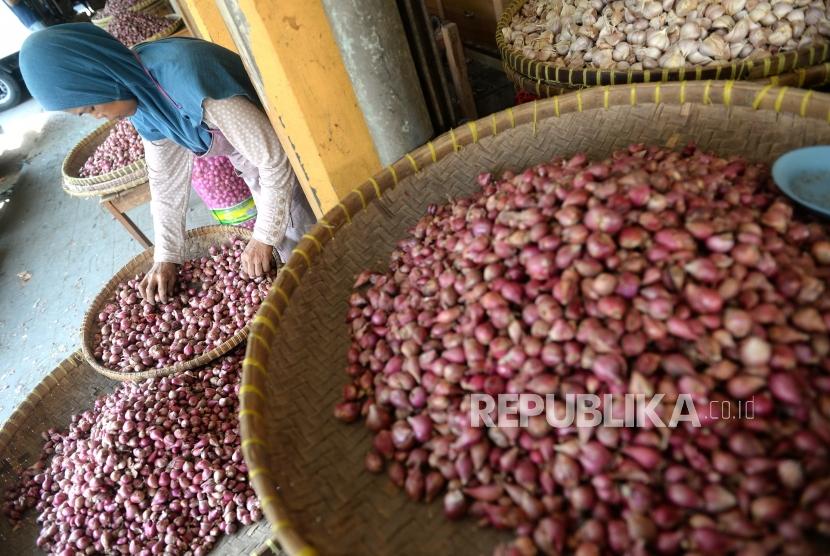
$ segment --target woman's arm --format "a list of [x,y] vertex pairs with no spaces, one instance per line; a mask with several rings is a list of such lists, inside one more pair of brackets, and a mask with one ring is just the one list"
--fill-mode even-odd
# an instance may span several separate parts
[[153,266],[142,282],[140,290],[146,299],[155,300],[157,292],[160,300],[165,302],[175,283],[176,265],[182,263],[185,257],[185,246],[186,214],[189,197],[193,154],[170,140],[153,141],[143,140],[151,194],[151,213],[153,218],[155,245]]
[[257,217],[252,240],[243,255],[243,265],[247,265],[249,273],[257,275],[270,267],[271,248],[282,243],[289,220],[289,212],[293,193],[298,184],[287,157],[266,115],[245,97],[237,96],[222,100],[204,99],[204,121],[212,128],[218,129],[235,150],[257,168],[259,174],[257,198]]

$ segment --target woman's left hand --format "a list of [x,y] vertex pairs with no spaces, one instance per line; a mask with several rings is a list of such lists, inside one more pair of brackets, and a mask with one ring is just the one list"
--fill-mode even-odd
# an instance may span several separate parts
[[243,271],[250,276],[257,277],[270,271],[272,265],[273,253],[273,248],[269,245],[251,238],[244,250],[241,259]]

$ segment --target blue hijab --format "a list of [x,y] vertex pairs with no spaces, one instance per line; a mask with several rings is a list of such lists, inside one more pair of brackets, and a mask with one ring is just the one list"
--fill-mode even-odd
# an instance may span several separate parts
[[55,26],[31,34],[20,49],[20,68],[29,91],[46,110],[63,110],[119,100],[136,99],[137,111],[130,119],[141,136],[148,140],[169,139],[199,155],[210,148],[211,136],[203,121],[202,103],[206,97],[217,100],[243,95],[258,105],[258,100],[240,58],[231,51],[209,42],[186,38],[171,38],[138,45],[131,50],[97,26],[87,23],[74,23]]

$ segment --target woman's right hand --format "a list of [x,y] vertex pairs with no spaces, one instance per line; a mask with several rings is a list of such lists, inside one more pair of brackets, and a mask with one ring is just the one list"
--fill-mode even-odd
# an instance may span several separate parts
[[155,262],[140,284],[139,291],[142,297],[152,303],[159,301],[166,304],[168,295],[172,294],[176,282],[177,270],[177,264],[169,262]]

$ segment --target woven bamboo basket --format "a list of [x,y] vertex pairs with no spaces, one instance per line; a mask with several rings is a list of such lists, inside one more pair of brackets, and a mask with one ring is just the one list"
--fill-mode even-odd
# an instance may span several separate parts
[[[130,6],[129,11],[145,11],[149,13],[153,13],[165,5],[164,0],[142,0]],[[111,20],[112,16],[105,16],[101,18],[91,20],[92,23],[106,30],[108,27]]]
[[[176,373],[199,367],[219,357],[245,341],[248,333],[248,326],[243,328],[219,346],[194,358],[168,367],[140,372],[126,372],[109,369],[97,361],[94,356],[94,335],[100,328],[97,318],[102,309],[109,301],[118,284],[127,280],[139,273],[149,270],[153,263],[153,248],[149,248],[129,262],[114,275],[92,302],[84,318],[81,330],[81,339],[82,351],[90,366],[103,375],[118,380],[130,380],[134,381]],[[208,252],[209,247],[230,239],[236,237],[246,240],[250,239],[252,231],[239,227],[215,225],[193,229],[187,233],[185,258],[189,259],[203,256]]]
[[681,147],[691,140],[723,155],[739,154],[767,163],[791,148],[830,142],[830,95],[747,83],[704,81],[595,88],[525,104],[457,128],[402,158],[346,196],[298,245],[253,321],[244,365],[240,415],[244,454],[255,489],[285,551],[296,555],[312,546],[321,554],[489,554],[497,542],[510,539],[510,535],[479,529],[469,520],[452,524],[443,518],[439,501],[427,506],[411,502],[385,477],[364,472],[363,459],[371,444],[371,434],[361,425],[343,425],[332,416],[332,408],[341,399],[350,340],[345,318],[354,277],[363,269],[385,269],[394,246],[425,212],[428,205],[475,192],[478,172],[522,168],[561,155],[585,152],[591,157],[606,157],[615,149],[639,142]]
[[677,69],[631,70],[602,69],[587,67],[575,69],[529,59],[508,45],[500,29],[509,25],[513,17],[527,0],[514,0],[505,10],[497,22],[496,41],[504,64],[516,73],[527,78],[560,87],[590,86],[691,80],[726,79],[754,80],[790,72],[800,68],[811,67],[828,60],[830,56],[830,44],[825,42],[793,51],[754,60],[745,60],[706,67],[690,66]]
[[[79,350],[65,360],[39,383],[0,429],[0,495],[16,484],[22,471],[37,460],[44,442],[41,433],[51,428],[65,429],[69,424],[72,415],[82,412],[91,407],[97,397],[111,393],[118,385],[92,370]],[[244,528],[231,536],[223,536],[212,553],[233,556],[244,554],[260,555],[280,553],[275,542],[271,540],[268,524],[264,520]],[[26,555],[39,553],[34,543],[41,529],[35,521],[36,510],[30,510],[21,526],[13,531],[6,517],[0,517],[0,541],[3,547],[2,553]]]
[[80,197],[87,197],[100,196],[120,192],[147,183],[148,175],[144,157],[138,160],[106,174],[84,178],[78,176],[79,170],[93,153],[97,147],[103,143],[117,122],[108,122],[96,129],[89,135],[83,139],[71,150],[62,163],[62,182],[64,191],[70,195]]
[[[803,68],[787,73],[754,80],[755,82],[780,86],[807,88],[820,88],[830,83],[830,63],[825,63],[807,68]],[[572,88],[550,84],[543,81],[538,81],[522,76],[504,63],[503,69],[508,78],[514,85],[517,91],[523,91],[539,98],[546,98],[586,88],[582,86],[576,86]]]
[[163,30],[149,37],[141,42],[150,42],[168,37],[181,29],[184,24],[183,20],[178,15],[165,16],[171,21],[171,24]]

